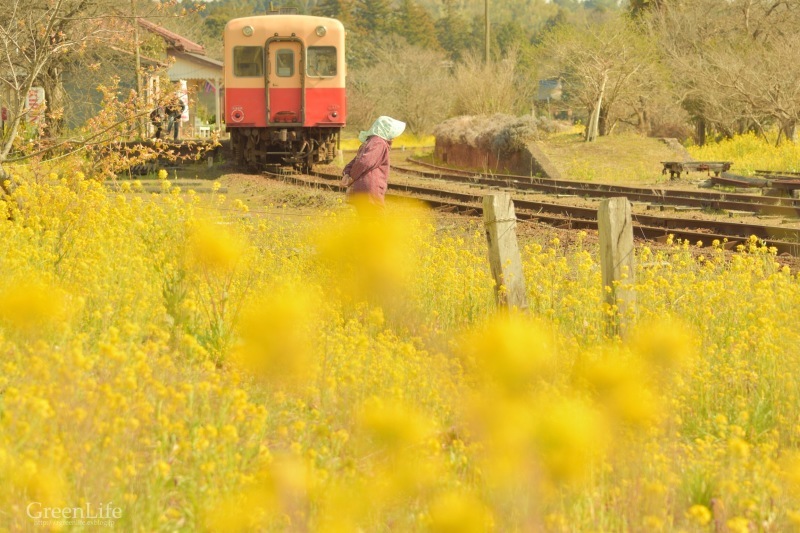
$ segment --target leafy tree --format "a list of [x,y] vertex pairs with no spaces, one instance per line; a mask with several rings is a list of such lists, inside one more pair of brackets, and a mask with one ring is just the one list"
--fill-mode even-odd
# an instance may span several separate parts
[[496,57],[503,57],[513,50],[516,50],[520,61],[525,63],[527,68],[533,68],[531,62],[533,49],[530,39],[525,30],[519,23],[513,21],[493,27],[492,35],[493,55]]
[[212,39],[220,41],[224,28],[228,21],[232,19],[246,16],[250,16],[256,13],[256,7],[252,4],[248,2],[213,2],[208,4],[205,10],[203,22],[204,29],[203,34],[207,37],[206,42],[213,42]]
[[577,10],[582,7],[582,2],[578,0],[553,0],[553,3],[561,8],[573,11]]

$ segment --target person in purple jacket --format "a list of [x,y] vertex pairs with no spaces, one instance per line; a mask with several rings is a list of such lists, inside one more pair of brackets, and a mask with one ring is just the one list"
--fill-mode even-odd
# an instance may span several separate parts
[[367,131],[360,132],[359,139],[362,143],[354,159],[344,167],[343,172],[342,184],[346,188],[346,195],[347,201],[357,206],[382,207],[388,184],[389,168],[389,156],[392,140],[402,134],[405,128],[405,123],[386,116],[379,116]]

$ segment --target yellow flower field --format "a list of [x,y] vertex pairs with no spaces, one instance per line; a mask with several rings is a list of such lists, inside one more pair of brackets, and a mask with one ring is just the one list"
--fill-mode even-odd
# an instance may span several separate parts
[[696,160],[730,161],[734,163],[730,172],[749,175],[758,170],[800,172],[800,144],[784,140],[781,144],[776,143],[778,135],[776,131],[770,131],[765,138],[759,136],[755,133],[751,132],[714,142],[710,142],[703,146],[689,146],[689,151]]
[[605,305],[597,249],[583,234],[568,245],[545,233],[522,242],[530,312],[497,312],[481,223],[435,216],[415,205],[390,203],[386,217],[360,220],[344,205],[297,218],[247,212],[246,206],[216,193],[208,197],[181,191],[162,177],[163,194],[113,193],[77,172],[46,174],[26,173],[11,197],[0,200],[0,518],[0,531],[119,529],[123,531],[500,531],[800,531],[800,401],[796,371],[800,364],[800,280],[754,240],[727,257],[719,242],[701,250],[679,241],[661,249],[637,248],[637,309],[625,340],[607,333],[607,318],[617,312]]

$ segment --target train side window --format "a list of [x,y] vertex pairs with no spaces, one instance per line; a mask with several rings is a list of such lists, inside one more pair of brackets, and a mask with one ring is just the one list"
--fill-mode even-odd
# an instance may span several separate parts
[[294,75],[294,52],[289,49],[281,49],[276,52],[277,75],[280,77],[290,77]]
[[264,75],[264,59],[263,48],[259,46],[238,46],[233,48],[234,75],[241,77],[259,77]]
[[332,46],[310,46],[307,52],[307,75],[317,77],[328,77],[335,76],[337,72],[337,63],[336,48]]

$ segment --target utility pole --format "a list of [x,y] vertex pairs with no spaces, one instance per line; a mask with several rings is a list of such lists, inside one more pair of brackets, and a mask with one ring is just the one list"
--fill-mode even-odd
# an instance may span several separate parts
[[489,0],[485,0],[485,63],[488,65],[490,62],[490,32],[489,9]]
[[135,103],[136,123],[140,138],[145,138],[143,121],[139,116],[143,92],[143,88],[141,72],[141,62],[139,36],[138,21],[136,14],[136,0],[131,0],[135,56],[135,63],[136,83],[137,97]]

